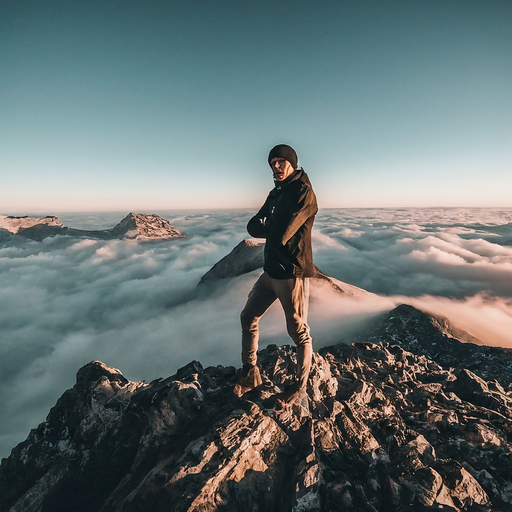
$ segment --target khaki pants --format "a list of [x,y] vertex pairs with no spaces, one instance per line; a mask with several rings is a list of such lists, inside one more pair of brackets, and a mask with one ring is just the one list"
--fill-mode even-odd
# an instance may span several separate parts
[[312,349],[312,341],[307,320],[309,293],[309,280],[305,278],[281,279],[274,279],[265,272],[258,279],[250,292],[244,309],[241,314],[242,336],[242,363],[256,365],[259,335],[258,325],[259,320],[274,302],[278,299],[282,306],[285,314],[288,333],[297,346],[297,370],[296,377],[299,388],[304,389],[307,383],[311,363]]

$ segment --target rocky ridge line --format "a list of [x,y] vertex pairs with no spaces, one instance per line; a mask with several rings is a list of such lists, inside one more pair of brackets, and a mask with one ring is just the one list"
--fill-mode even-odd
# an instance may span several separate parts
[[140,214],[130,213],[113,228],[105,230],[85,230],[66,227],[58,217],[48,216],[41,219],[25,217],[10,217],[0,216],[0,241],[11,241],[21,237],[27,238],[39,241],[51,236],[62,235],[74,237],[83,237],[107,240],[111,239],[148,240],[182,238],[187,237],[165,219],[155,214]]
[[[295,367],[294,348],[270,346],[258,353],[265,385],[239,399],[231,393],[238,374],[234,367],[205,367],[193,361],[171,377],[146,384],[127,381],[119,371],[95,361],[79,370],[75,387],[65,392],[44,422],[0,464],[0,511],[25,511],[132,512],[139,511],[315,511],[508,511],[512,510],[512,395],[498,380],[487,380],[458,364],[444,367],[421,352],[433,337],[454,359],[460,348],[446,323],[441,330],[439,319],[403,305],[381,319],[380,331],[375,327],[370,340],[332,346],[315,353],[305,401],[292,405],[281,404],[277,395],[289,383]],[[466,361],[481,358],[481,347],[465,342]],[[501,368],[512,368],[512,353],[501,348]],[[408,324],[407,337],[396,327]]]

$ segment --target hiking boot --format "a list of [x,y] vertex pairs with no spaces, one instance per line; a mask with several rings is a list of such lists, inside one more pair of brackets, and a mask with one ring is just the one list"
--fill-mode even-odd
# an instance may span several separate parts
[[278,400],[282,405],[287,404],[293,404],[297,403],[303,406],[307,405],[308,400],[308,396],[305,388],[301,388],[297,382],[294,382],[285,389],[285,391],[277,395]]
[[239,397],[243,396],[244,394],[261,385],[262,383],[262,379],[258,368],[256,365],[244,364],[235,386],[232,392]]

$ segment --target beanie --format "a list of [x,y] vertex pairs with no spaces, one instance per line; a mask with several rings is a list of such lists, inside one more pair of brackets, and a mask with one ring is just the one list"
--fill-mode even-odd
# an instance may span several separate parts
[[293,168],[293,169],[297,169],[298,162],[298,158],[296,153],[294,149],[287,145],[283,144],[279,144],[274,147],[270,152],[268,158],[269,166],[272,159],[277,158],[282,158],[290,162]]

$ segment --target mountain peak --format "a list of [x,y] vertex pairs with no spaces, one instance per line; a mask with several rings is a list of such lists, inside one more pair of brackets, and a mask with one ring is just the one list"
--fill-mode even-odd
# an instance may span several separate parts
[[113,236],[136,240],[174,238],[179,237],[186,237],[179,230],[174,227],[165,219],[155,214],[136,214],[131,212],[112,229]]
[[[404,321],[418,315],[419,334],[430,317],[410,307],[399,307],[388,315],[381,336],[395,337],[400,343],[379,342],[378,333],[351,345],[339,344],[314,353],[306,398],[292,405],[280,402],[279,395],[292,380],[296,361],[295,347],[271,345],[258,353],[264,385],[238,399],[232,392],[238,373],[234,367],[204,367],[194,360],[170,377],[147,383],[128,381],[121,372],[95,360],[78,371],[76,385],[64,393],[46,419],[0,466],[0,509],[97,512],[174,511],[304,511],[343,510],[359,511],[484,510],[512,510],[512,472],[507,464],[511,454],[512,400],[500,384],[460,365],[446,368],[421,353],[421,344],[411,344],[412,351],[402,346]],[[465,348],[469,358],[479,359],[482,347],[452,339]],[[451,339],[432,323],[439,336],[438,341]],[[510,353],[502,350],[501,360],[512,361]]]
[[242,275],[262,267],[264,262],[264,248],[265,240],[252,238],[242,240],[239,244],[234,247],[231,252],[216,263],[201,279],[201,283]]

